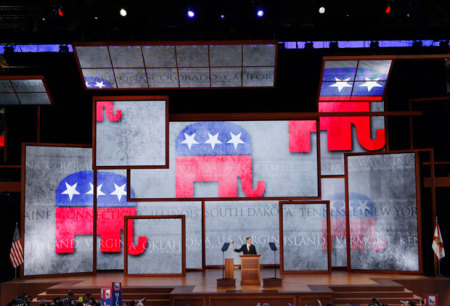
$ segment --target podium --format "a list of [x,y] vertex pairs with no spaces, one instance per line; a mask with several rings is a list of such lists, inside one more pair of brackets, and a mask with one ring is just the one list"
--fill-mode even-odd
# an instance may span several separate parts
[[241,285],[260,285],[260,255],[242,255],[240,256],[241,260]]

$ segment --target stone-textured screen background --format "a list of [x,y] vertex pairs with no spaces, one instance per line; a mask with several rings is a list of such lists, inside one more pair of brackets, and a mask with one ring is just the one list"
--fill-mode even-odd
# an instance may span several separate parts
[[287,271],[328,270],[328,260],[327,241],[326,204],[291,204],[282,206],[283,210],[283,269]]
[[[114,101],[114,113],[121,111],[121,117],[116,121],[109,120],[103,107],[96,110],[104,112],[103,121],[96,121],[96,166],[158,166],[165,165],[166,161],[166,101]],[[103,102],[97,101],[97,105]]]
[[[261,264],[274,264],[274,254],[270,249],[268,243],[273,241],[279,250],[279,229],[278,201],[218,201],[216,202],[205,202],[205,247],[206,265],[223,265],[221,247],[226,242],[235,241],[236,248],[239,248],[246,243],[246,237],[252,236],[257,253],[261,255],[260,260]],[[234,258],[234,264],[240,264],[240,257],[243,253],[234,252],[231,245],[225,254],[225,258]],[[279,251],[276,251],[276,263],[279,263]]]
[[330,200],[330,206],[331,240],[332,246],[331,250],[332,256],[332,267],[343,267],[347,266],[346,233],[345,195],[345,178],[322,178],[321,182],[322,194],[322,200]]
[[87,272],[93,271],[93,240],[92,235],[77,235],[74,240],[75,248],[74,253],[60,254],[55,254],[55,232],[56,190],[61,180],[75,172],[90,170],[92,165],[91,148],[50,147],[46,146],[26,146],[25,209],[24,252],[25,261],[24,266],[24,275],[30,275]]
[[419,267],[417,213],[416,186],[415,153],[399,153],[397,154],[388,154],[353,156],[348,156],[348,184],[350,207],[351,259],[351,269],[418,271]]
[[[202,268],[202,209],[201,202],[138,202],[137,207],[137,211],[138,215],[185,215],[186,225],[186,269],[195,268]],[[140,223],[135,223],[136,230],[140,231],[145,230],[140,228]],[[162,232],[168,224],[162,223],[163,228],[157,230]],[[148,235],[148,239],[152,239],[153,235],[151,231]],[[160,253],[166,250],[172,252],[171,249],[160,249]],[[151,225],[156,227],[157,223]],[[168,265],[171,262],[167,262]]]
[[135,232],[137,236],[147,236],[147,246],[145,252],[137,256],[128,255],[128,274],[169,274],[182,273],[182,223],[181,219],[135,219],[134,222]]

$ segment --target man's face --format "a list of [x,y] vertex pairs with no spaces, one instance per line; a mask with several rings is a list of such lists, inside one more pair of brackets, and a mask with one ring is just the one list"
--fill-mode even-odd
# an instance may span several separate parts
[[247,243],[250,244],[252,243],[252,238],[251,237],[247,239]]

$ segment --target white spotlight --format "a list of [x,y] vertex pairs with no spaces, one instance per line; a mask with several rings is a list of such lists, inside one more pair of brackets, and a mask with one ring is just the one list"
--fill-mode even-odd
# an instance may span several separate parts
[[125,8],[121,8],[119,12],[122,17],[126,17],[127,16],[127,12]]
[[326,13],[325,12],[325,7],[323,6],[322,5],[319,9],[319,13],[322,14]]

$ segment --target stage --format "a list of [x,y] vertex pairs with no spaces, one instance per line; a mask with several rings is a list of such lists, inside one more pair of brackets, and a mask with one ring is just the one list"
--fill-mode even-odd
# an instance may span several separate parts
[[[101,288],[109,287],[113,281],[122,281],[124,301],[136,300],[147,297],[146,305],[228,305],[232,303],[236,305],[253,305],[267,303],[271,305],[317,305],[317,298],[323,303],[331,302],[337,305],[347,303],[368,304],[371,297],[375,297],[379,300],[390,305],[400,304],[400,300],[418,299],[426,294],[439,294],[439,305],[448,305],[450,301],[450,280],[440,278],[431,278],[420,275],[414,275],[378,273],[367,273],[340,271],[334,271],[329,274],[282,274],[282,286],[270,288],[261,286],[251,285],[240,286],[240,271],[235,269],[236,287],[232,288],[217,288],[216,281],[222,277],[222,270],[212,270],[187,272],[184,277],[158,277],[124,276],[122,272],[100,272],[95,275],[69,276],[51,277],[15,280],[2,284],[1,304],[4,305],[15,296],[25,292],[34,297],[35,305],[42,300],[50,301],[57,296],[64,297],[70,289],[76,298],[90,291],[97,300]],[[273,269],[261,269],[261,279],[274,277]]]

